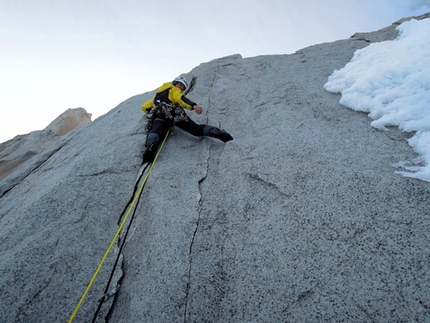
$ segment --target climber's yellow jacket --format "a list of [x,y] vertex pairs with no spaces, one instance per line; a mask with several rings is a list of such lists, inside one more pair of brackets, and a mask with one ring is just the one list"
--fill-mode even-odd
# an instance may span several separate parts
[[141,108],[145,113],[148,113],[150,109],[156,107],[154,101],[160,100],[161,101],[169,104],[176,105],[189,110],[193,110],[193,106],[198,105],[187,98],[185,96],[179,88],[174,86],[172,83],[165,83],[156,90],[156,94],[154,99],[150,99],[143,104]]

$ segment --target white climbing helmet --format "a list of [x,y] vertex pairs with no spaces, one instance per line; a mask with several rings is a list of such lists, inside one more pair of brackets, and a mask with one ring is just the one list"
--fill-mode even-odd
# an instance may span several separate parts
[[188,86],[188,84],[185,78],[181,76],[176,78],[175,78],[172,83],[174,84],[179,83],[183,84],[185,88],[185,90]]

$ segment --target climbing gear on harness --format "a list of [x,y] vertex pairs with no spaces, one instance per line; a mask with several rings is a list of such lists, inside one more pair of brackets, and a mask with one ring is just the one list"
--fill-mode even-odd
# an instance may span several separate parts
[[188,121],[188,118],[183,108],[181,107],[175,107],[174,112],[174,122],[176,123],[180,122],[184,122]]
[[155,106],[156,107],[151,110],[153,117],[151,118],[155,118],[157,114],[163,113],[162,114],[168,119],[173,119],[173,115],[171,113],[174,108],[174,106],[166,103],[159,100],[158,100],[154,102]]
[[147,119],[151,120],[153,118],[154,114],[154,109],[151,108],[148,112],[146,118],[147,116]]
[[173,115],[171,113],[173,109],[173,106],[170,105],[165,103],[162,103],[160,106],[162,112],[166,117],[167,118],[172,119],[173,117]]
[[[88,293],[100,271],[107,257],[120,234],[133,208],[135,209],[130,220],[115,262],[112,272],[105,290],[105,294],[100,299],[99,306],[95,315],[94,314],[93,323],[97,318],[98,313],[104,300],[104,296],[108,293],[110,284],[117,265],[126,241],[127,236],[134,218],[139,200],[146,183],[154,165],[165,143],[170,132],[170,129],[169,129],[152,163],[148,163],[137,181],[131,198],[124,209],[119,220],[121,221],[118,228],[105,253],[97,267],[90,281],[80,299],[67,323],[71,323],[74,320]],[[139,183],[143,176],[143,178],[140,187],[137,189]],[[145,170],[149,167],[148,171],[145,174]],[[115,290],[114,296],[117,292]]]
[[152,114],[151,120],[153,120],[158,113],[163,113],[166,118],[169,119],[174,119],[174,122],[184,122],[188,121],[188,118],[186,114],[184,109],[181,107],[165,103],[158,100],[155,102],[156,108],[151,110]]

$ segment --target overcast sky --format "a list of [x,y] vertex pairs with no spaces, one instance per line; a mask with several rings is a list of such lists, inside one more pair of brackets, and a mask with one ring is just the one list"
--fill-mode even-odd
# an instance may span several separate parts
[[84,107],[95,118],[104,114],[131,96],[150,91],[180,74],[188,72],[201,63],[225,56],[238,53],[245,57],[272,54],[289,54],[310,45],[347,38],[356,32],[370,32],[387,26],[401,18],[424,13],[429,11],[430,0],[222,0],[214,1],[198,0],[178,1],[120,0],[0,0],[0,143],[17,135],[43,129],[60,114],[70,108]]

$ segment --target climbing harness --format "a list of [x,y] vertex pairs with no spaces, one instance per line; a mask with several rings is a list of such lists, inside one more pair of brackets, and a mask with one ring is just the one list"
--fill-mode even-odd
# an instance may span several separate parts
[[[111,241],[107,249],[82,295],[71,316],[68,321],[70,323],[74,320],[88,293],[100,271],[109,253],[113,247],[123,228],[133,208],[135,209],[129,223],[120,249],[105,290],[105,294],[99,299],[99,306],[95,315],[94,316],[93,321],[94,323],[103,302],[115,296],[121,285],[117,284],[114,288],[109,291],[110,284],[120,256],[123,248],[125,245],[126,238],[134,218],[141,194],[161,150],[165,143],[170,132],[170,128],[156,154],[153,162],[146,165],[136,183],[133,194],[121,215],[120,220],[121,221],[118,228]],[[138,189],[137,188],[142,176],[143,180]],[[148,170],[145,174],[146,168]]]
[[156,107],[151,110],[148,114],[148,119],[151,121],[155,118],[157,114],[162,113],[166,118],[167,119],[173,119],[175,123],[184,121],[188,121],[188,118],[183,108],[179,106],[173,105],[157,100],[156,105]]

